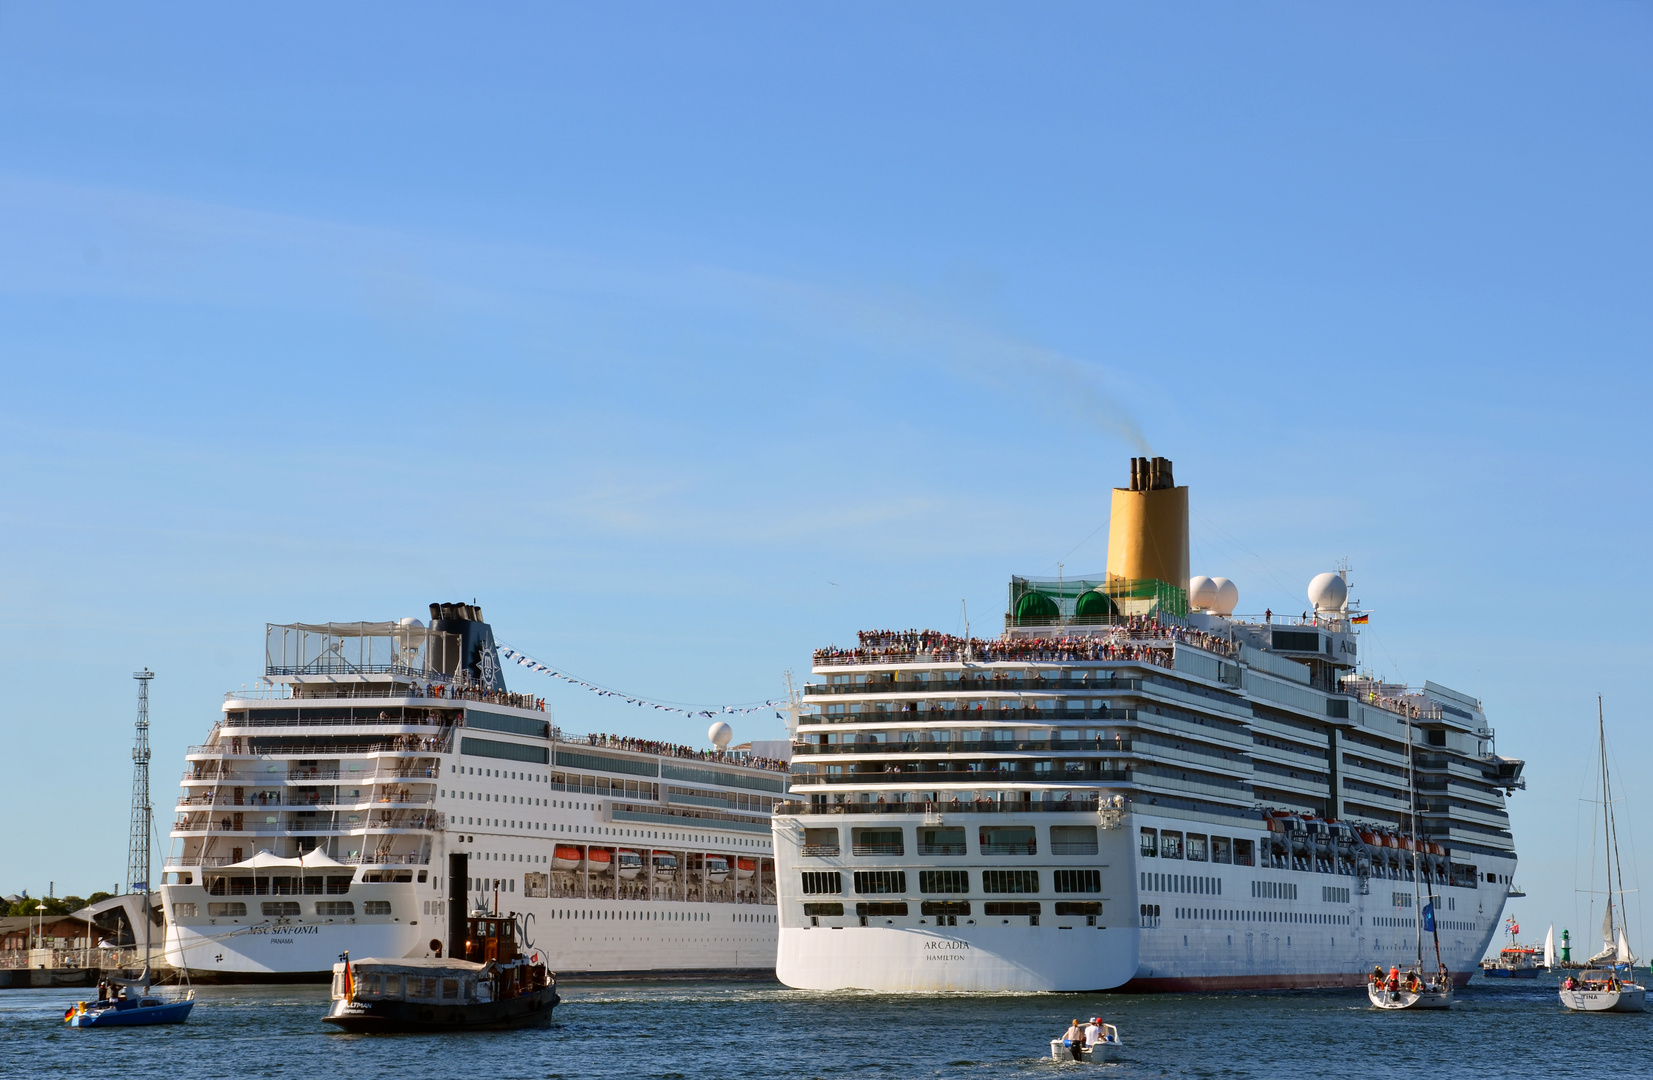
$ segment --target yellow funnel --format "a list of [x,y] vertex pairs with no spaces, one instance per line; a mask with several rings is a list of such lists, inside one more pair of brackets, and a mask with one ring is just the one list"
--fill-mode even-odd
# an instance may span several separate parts
[[1107,578],[1135,581],[1150,578],[1187,590],[1190,571],[1187,487],[1174,486],[1171,461],[1163,458],[1133,458],[1131,488],[1113,488],[1107,564]]

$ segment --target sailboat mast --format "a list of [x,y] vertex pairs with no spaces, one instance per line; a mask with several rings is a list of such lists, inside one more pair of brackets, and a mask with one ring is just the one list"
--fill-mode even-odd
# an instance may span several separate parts
[[1411,834],[1414,887],[1414,920],[1416,935],[1417,966],[1421,977],[1423,955],[1421,937],[1422,909],[1419,903],[1420,891],[1418,843],[1417,806],[1413,741],[1413,732],[1409,711],[1406,717],[1408,786],[1411,816]]
[[1598,736],[1603,795],[1604,859],[1606,866],[1606,895],[1608,938],[1609,943],[1616,943],[1615,924],[1613,914],[1613,846],[1611,838],[1611,812],[1609,780],[1605,744],[1604,720],[1601,695],[1598,695]]
[[[1619,906],[1622,911],[1628,912],[1624,897],[1622,865],[1620,860],[1616,829],[1616,816],[1612,810],[1610,781],[1606,786],[1606,813],[1607,831],[1610,837],[1612,869],[1617,870]],[[1624,939],[1627,947],[1628,943],[1625,933],[1625,928],[1620,927],[1614,939],[1615,950],[1620,939]],[[1603,728],[1603,769],[1606,776],[1604,732]],[[1616,960],[1629,963],[1628,957],[1620,956],[1615,952]],[[1601,700],[1598,695],[1598,723],[1600,722]],[[1608,898],[1611,899],[1611,889]]]

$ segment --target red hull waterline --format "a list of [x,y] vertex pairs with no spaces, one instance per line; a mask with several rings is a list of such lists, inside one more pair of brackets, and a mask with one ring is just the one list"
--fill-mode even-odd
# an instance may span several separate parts
[[[1138,976],[1112,991],[1123,993],[1165,993],[1264,990],[1298,990],[1352,988],[1363,987],[1369,976],[1362,974],[1337,973],[1327,974],[1216,976],[1175,978]],[[1473,972],[1452,974],[1453,984],[1459,988],[1465,987]]]

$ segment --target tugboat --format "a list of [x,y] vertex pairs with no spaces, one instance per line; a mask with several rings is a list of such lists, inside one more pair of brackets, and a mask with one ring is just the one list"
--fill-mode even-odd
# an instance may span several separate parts
[[[1491,979],[1532,979],[1549,966],[1549,962],[1541,963],[1539,957],[1546,954],[1538,947],[1518,944],[1517,937],[1519,926],[1511,916],[1504,924],[1509,941],[1497,958],[1486,958],[1480,965],[1483,977]],[[1551,952],[1553,952],[1553,926],[1549,943]]]
[[347,951],[334,966],[332,1007],[323,1020],[351,1033],[501,1029],[548,1026],[558,1001],[555,975],[547,971],[539,952],[523,955],[517,945],[515,919],[477,911],[467,918],[463,958],[350,959]]

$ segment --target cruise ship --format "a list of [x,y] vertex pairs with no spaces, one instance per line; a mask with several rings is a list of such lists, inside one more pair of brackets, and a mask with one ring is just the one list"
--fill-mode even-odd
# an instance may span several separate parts
[[[1184,991],[1355,986],[1375,967],[1415,961],[1418,929],[1413,860],[1437,924],[1440,962],[1465,983],[1496,933],[1517,864],[1504,798],[1523,786],[1521,761],[1499,756],[1480,701],[1431,681],[1412,688],[1362,674],[1357,644],[1365,616],[1349,601],[1346,570],[1315,578],[1304,614],[1239,617],[1233,582],[1189,574],[1188,488],[1176,486],[1168,459],[1133,459],[1130,486],[1113,490],[1106,573],[1087,580],[1012,578],[1003,634],[987,641],[925,631],[862,631],[854,647],[818,649],[796,732],[790,798],[775,809],[774,832],[781,899],[777,977],[794,988],[887,991]],[[1424,933],[1426,965],[1437,967],[1434,935]]]
[[610,736],[567,736],[552,722],[542,699],[507,690],[492,630],[474,604],[432,604],[429,620],[269,625],[259,688],[228,693],[206,742],[189,748],[162,887],[168,963],[200,980],[327,979],[339,954],[391,958],[452,956],[474,909],[514,914],[521,942],[559,974],[773,970],[778,926],[770,817],[789,786],[786,761]]

